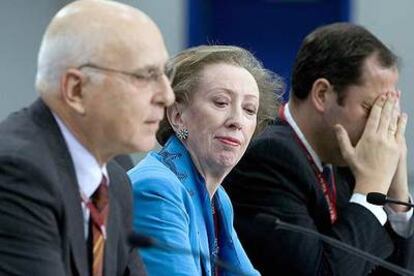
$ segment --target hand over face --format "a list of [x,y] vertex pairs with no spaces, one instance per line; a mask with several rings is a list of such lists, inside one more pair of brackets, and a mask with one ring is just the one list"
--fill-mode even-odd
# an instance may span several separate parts
[[[405,136],[403,134],[402,138],[402,142],[400,156],[396,172],[392,180],[391,185],[388,191],[388,196],[395,199],[402,201],[408,201],[409,199],[408,179],[407,170],[407,148]],[[408,210],[408,208],[404,206],[400,205],[390,204],[391,207],[397,212],[404,212]],[[397,128],[398,122],[398,116],[394,116],[393,121],[394,127]],[[400,93],[398,90],[398,100],[396,105],[399,112],[399,101]]]
[[387,193],[403,152],[406,147],[404,137],[407,119],[406,114],[400,114],[395,107],[397,100],[397,96],[393,93],[388,93],[379,97],[372,108],[363,133],[360,139],[355,147],[353,147],[346,131],[341,125],[336,125],[337,137],[343,158],[351,169],[356,179],[356,184],[354,192],[365,194],[373,192]]

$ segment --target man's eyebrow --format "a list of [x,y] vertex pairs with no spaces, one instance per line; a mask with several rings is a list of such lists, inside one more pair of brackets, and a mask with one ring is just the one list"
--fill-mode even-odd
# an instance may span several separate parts
[[163,67],[152,65],[148,65],[143,67],[138,68],[135,70],[133,71],[136,72],[156,72],[160,71],[164,72],[164,65]]

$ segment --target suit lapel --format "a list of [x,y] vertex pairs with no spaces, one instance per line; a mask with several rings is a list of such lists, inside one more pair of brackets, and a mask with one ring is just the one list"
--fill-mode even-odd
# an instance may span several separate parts
[[323,225],[324,229],[327,229],[324,227],[330,227],[331,223],[328,203],[325,198],[322,188],[314,171],[307,157],[303,147],[296,139],[297,136],[292,128],[287,122],[283,121],[277,121],[276,124],[286,129],[290,138],[293,138],[289,141],[294,144],[297,151],[297,155],[300,159],[302,164],[298,166],[302,168],[301,174],[304,176],[303,180],[306,184],[307,182],[311,183],[312,190],[315,190],[315,195],[317,199],[314,208],[315,208],[314,212],[310,212],[311,215],[316,222],[317,225]]
[[58,180],[61,184],[56,186],[61,188],[65,215],[67,216],[64,225],[67,229],[67,238],[69,242],[70,252],[70,258],[73,260],[75,267],[70,269],[77,271],[79,275],[88,275],[87,251],[84,228],[84,221],[81,206],[81,200],[73,162],[63,137],[57,124],[51,112],[45,104],[39,99],[32,105],[33,117],[38,124],[42,126],[43,132],[42,132],[50,147],[58,168]]
[[337,193],[337,207],[338,209],[343,207],[344,206],[349,203],[350,198],[351,198],[354,186],[354,179],[349,169],[344,167],[345,168],[334,167],[334,171]]
[[[84,227],[84,220],[81,205],[81,199],[77,184],[76,178],[74,175],[61,173],[62,185],[63,191],[66,196],[64,197],[64,204],[68,219],[68,234],[71,250],[71,254],[75,264],[76,269],[82,274],[88,272],[87,251]],[[65,164],[64,160],[61,160],[62,173],[68,169],[68,164]]]

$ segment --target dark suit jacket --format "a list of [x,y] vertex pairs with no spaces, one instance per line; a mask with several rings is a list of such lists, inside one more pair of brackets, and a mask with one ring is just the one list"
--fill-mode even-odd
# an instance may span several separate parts
[[[29,107],[13,114],[0,124],[0,275],[89,275],[89,268],[87,246],[84,234],[84,222],[81,207],[81,200],[72,159],[57,124],[50,111],[40,99]],[[109,162],[107,166],[111,185],[109,186],[110,206],[107,229],[108,235],[105,247],[104,275],[142,275],[146,273],[136,251],[127,246],[127,233],[131,230],[132,216],[132,197],[130,183],[124,171],[114,162]]]
[[[399,237],[388,227],[383,227],[369,210],[357,204],[349,202],[354,186],[353,177],[346,168],[333,168],[336,177],[338,220],[331,226],[328,207],[319,183],[301,148],[294,139],[293,130],[284,123],[276,121],[275,125],[268,127],[262,135],[254,140],[239,164],[226,179],[224,186],[229,193],[235,209],[235,226],[241,241],[256,268],[265,275],[367,275],[374,267],[361,259],[330,247],[316,238],[283,230],[275,230],[274,225],[260,221],[256,217],[260,214],[267,214],[288,222],[313,229],[385,259],[393,260],[397,264],[413,269],[413,247],[413,239],[404,239]],[[384,270],[374,269],[376,275],[386,275]]]
[[134,167],[134,163],[131,157],[132,156],[130,156],[126,154],[121,154],[123,155],[118,155],[113,158],[126,172]]

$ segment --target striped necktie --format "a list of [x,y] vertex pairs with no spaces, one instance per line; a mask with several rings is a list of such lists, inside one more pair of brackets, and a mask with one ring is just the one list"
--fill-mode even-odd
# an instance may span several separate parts
[[104,175],[100,184],[88,203],[88,207],[90,211],[90,215],[92,224],[92,232],[91,230],[93,244],[92,249],[92,260],[93,258],[92,275],[95,276],[103,276],[104,250],[106,235],[106,227],[107,219],[109,211],[109,203],[108,186],[107,181]]

